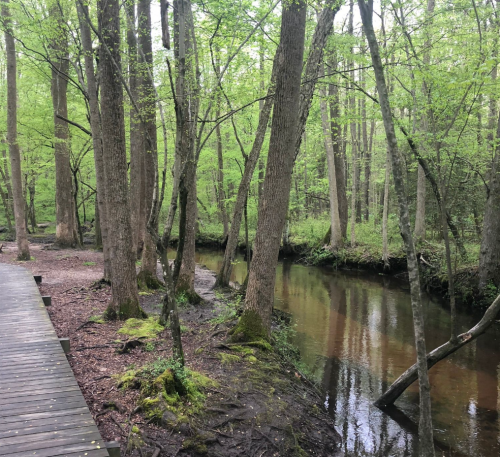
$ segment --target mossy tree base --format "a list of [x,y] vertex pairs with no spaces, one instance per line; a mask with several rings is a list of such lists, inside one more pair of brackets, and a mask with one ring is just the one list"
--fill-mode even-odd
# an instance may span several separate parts
[[146,271],[140,271],[137,277],[138,289],[142,291],[149,290],[156,290],[163,289],[164,285],[155,275],[150,272]]
[[235,343],[248,342],[256,342],[260,341],[269,342],[270,339],[268,331],[263,324],[262,319],[256,311],[245,309],[237,324],[230,332],[230,336],[229,341]]
[[118,307],[111,303],[107,308],[103,314],[103,318],[107,321],[124,320],[132,318],[136,318],[145,319],[148,317],[147,313],[142,309],[138,303],[133,305],[129,304],[122,305]]
[[180,288],[177,288],[176,292],[178,296],[183,295],[184,296],[186,301],[192,305],[199,305],[203,301],[201,297],[193,290],[188,290]]

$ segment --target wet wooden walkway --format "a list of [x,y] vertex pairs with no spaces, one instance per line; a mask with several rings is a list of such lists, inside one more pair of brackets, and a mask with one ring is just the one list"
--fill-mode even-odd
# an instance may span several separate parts
[[32,274],[22,267],[0,264],[0,456],[19,457],[47,457],[56,456],[107,457],[108,453],[73,374],[51,322]]

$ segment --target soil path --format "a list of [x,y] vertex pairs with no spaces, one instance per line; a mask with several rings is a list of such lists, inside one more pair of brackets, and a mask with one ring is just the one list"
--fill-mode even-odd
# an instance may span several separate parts
[[[118,388],[117,376],[172,356],[169,330],[164,330],[156,337],[123,355],[116,352],[129,338],[118,332],[123,322],[103,322],[99,319],[110,299],[110,288],[99,283],[102,270],[102,254],[91,250],[55,250],[49,245],[31,244],[32,261],[20,263],[15,260],[17,252],[15,243],[6,242],[0,257],[2,263],[19,264],[42,276],[41,293],[53,297],[49,314],[59,337],[69,337],[72,349],[68,359],[91,412],[104,439],[122,443],[122,455],[158,457],[163,456],[301,456],[305,455],[330,456],[338,455],[339,436],[319,397],[290,366],[278,359],[273,352],[252,348],[235,348],[225,343],[227,332],[235,322],[235,305],[212,290],[215,280],[215,274],[203,267],[196,267],[196,292],[204,299],[204,303],[195,307],[186,304],[181,310],[182,336],[188,369],[207,375],[214,383],[204,389],[205,400],[202,408],[186,416],[170,412],[160,421],[149,420],[146,410],[137,408],[142,398],[140,389]],[[141,294],[140,299],[144,310],[151,314],[160,312],[162,292]],[[189,410],[187,399],[184,406]]]

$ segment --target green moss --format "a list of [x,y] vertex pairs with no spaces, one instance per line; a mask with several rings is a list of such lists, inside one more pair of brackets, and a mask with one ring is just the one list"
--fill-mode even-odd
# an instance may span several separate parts
[[258,360],[255,356],[249,356],[245,359],[249,362],[251,363],[255,363],[259,361]]
[[118,331],[118,333],[127,335],[136,338],[154,338],[165,328],[161,325],[160,325],[157,319],[153,317],[149,317],[148,319],[138,319],[136,318],[128,319],[122,327]]
[[202,347],[198,348],[194,351],[195,356],[196,355],[198,355],[204,352],[204,348]]
[[99,324],[104,324],[105,322],[105,321],[102,315],[94,315],[90,317],[89,316],[89,321],[92,322]]
[[135,433],[139,434],[140,432],[139,428],[135,425],[132,428],[132,432]]
[[240,318],[238,323],[231,331],[231,342],[242,342],[267,341],[269,337],[267,329],[263,325],[262,319],[256,311],[250,310],[244,310],[244,311]]
[[248,355],[252,355],[254,354],[254,350],[248,346],[234,345],[235,346],[230,346],[230,348],[233,352],[234,351],[241,353],[245,356]]
[[135,370],[127,370],[124,374],[120,375],[115,375],[114,377],[117,381],[117,386],[120,388],[126,389],[139,384],[139,381],[137,377],[137,371]]
[[230,354],[221,352],[217,354],[217,356],[221,361],[223,365],[229,365],[233,363],[237,362],[241,359],[238,355]]

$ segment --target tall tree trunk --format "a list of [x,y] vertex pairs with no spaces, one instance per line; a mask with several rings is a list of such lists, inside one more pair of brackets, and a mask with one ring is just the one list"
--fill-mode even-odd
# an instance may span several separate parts
[[[497,145],[491,168],[488,193],[484,216],[479,262],[479,285],[480,289],[486,292],[488,287],[494,286],[500,289],[500,182],[500,145]],[[500,115],[498,121],[497,134],[497,138],[500,138]]]
[[382,259],[384,263],[384,269],[389,269],[390,267],[388,245],[388,224],[389,202],[390,180],[391,163],[391,159],[389,151],[387,151],[386,159],[385,174],[385,178],[383,198],[383,205],[382,228],[382,232],[383,248]]
[[[272,105],[271,95],[274,91],[274,84],[275,78],[279,71],[280,53],[281,51],[279,46],[274,59],[271,81],[268,91],[268,96],[261,110],[255,140],[248,158],[243,176],[240,184],[231,222],[231,226],[223,262],[216,281],[217,286],[228,287],[237,245],[243,210],[250,183],[260,152],[265,135]],[[333,0],[329,0],[320,15],[314,34],[311,47],[311,51],[308,57],[304,74],[299,107],[299,118],[294,146],[295,152],[294,159],[298,155],[313,95],[318,73],[319,66],[322,61],[324,48],[327,38],[331,32],[335,15],[338,8],[332,8]],[[259,206],[262,199],[264,184],[263,178],[265,173],[259,168]],[[264,164],[259,161],[259,167]]]
[[101,88],[101,111],[104,167],[106,182],[106,194],[109,220],[114,222],[109,227],[109,235],[111,242],[111,264],[112,300],[106,312],[107,317],[111,319],[119,318],[124,319],[144,316],[139,304],[135,265],[135,254],[132,250],[132,234],[128,196],[127,159],[126,155],[122,82],[120,78],[120,5],[118,0],[99,0],[98,13],[100,32],[102,39],[99,65]]
[[[259,121],[253,145],[246,161],[241,181],[240,182],[231,220],[231,226],[229,232],[223,260],[221,267],[217,276],[216,287],[228,287],[237,247],[242,217],[252,177],[259,157],[266,133],[273,102],[272,94],[274,93],[276,76],[279,64],[280,47],[277,49],[274,61],[271,79],[266,99],[262,106],[259,116]],[[263,185],[259,178],[259,193]],[[261,196],[258,197],[260,203]],[[261,174],[264,175],[263,169]],[[261,173],[259,170],[259,177]]]
[[412,307],[419,382],[420,402],[419,441],[419,452],[422,457],[434,456],[430,387],[428,374],[424,327],[424,319],[420,291],[419,270],[410,225],[408,205],[401,159],[398,147],[383,67],[378,44],[373,27],[372,19],[373,13],[373,0],[367,3],[363,0],[358,0],[359,8],[365,33],[369,44],[379,97],[389,151],[391,156],[395,187],[398,198],[400,217],[400,228],[406,250]]
[[104,168],[104,163],[101,120],[98,96],[98,89],[94,66],[94,56],[92,46],[92,39],[90,31],[90,18],[87,5],[82,0],[78,0],[77,5],[80,25],[82,46],[84,52],[85,72],[87,80],[87,94],[89,102],[89,114],[92,133],[92,138],[94,154],[94,163],[96,175],[96,182],[97,192],[96,196],[99,213],[99,221],[102,240],[104,264],[103,279],[107,281],[111,281],[111,241],[109,233],[109,224],[108,205],[106,195],[106,180]]
[[174,38],[176,38],[176,56],[178,67],[178,74],[176,82],[176,95],[178,106],[176,116],[177,123],[176,146],[183,172],[179,176],[179,240],[173,277],[177,288],[187,293],[193,301],[200,301],[194,289],[195,259],[195,246],[197,211],[196,172],[197,164],[195,154],[196,134],[199,105],[199,82],[196,75],[197,69],[196,47],[193,18],[190,0],[179,0],[174,3],[174,21],[175,25]]
[[2,200],[2,203],[4,207],[4,211],[7,224],[7,226],[9,233],[11,233],[13,228],[12,226],[10,210],[10,205],[7,192],[3,189],[2,185],[0,183],[0,196]]
[[[352,175],[351,190],[350,217],[350,243],[351,247],[355,245],[356,204],[357,200],[357,187],[358,181],[357,177],[358,171],[356,124],[356,100],[354,94],[354,90],[351,90],[351,95],[348,100],[349,115],[352,119],[350,123],[351,147],[351,177]],[[350,0],[349,9],[349,15],[348,34],[352,36],[353,34],[353,16],[354,0]],[[348,63],[348,68],[352,71],[351,78],[354,79],[353,61]],[[351,46],[350,52],[352,56],[354,50]]]
[[[139,259],[143,248],[145,219],[146,218],[144,205],[146,200],[145,191],[145,176],[144,172],[145,152],[145,126],[141,124],[140,116],[135,107],[131,105],[129,114],[130,138],[129,142],[130,154],[130,199],[131,215],[132,237],[132,248]],[[143,72],[139,72],[138,53],[138,46],[136,32],[136,7],[135,0],[126,0],[127,35],[128,55],[129,89],[131,94],[138,106],[142,107],[145,97],[144,93],[139,94],[139,86],[142,86]]]
[[421,165],[419,163],[418,167],[417,184],[417,196],[416,207],[415,226],[414,233],[415,239],[417,243],[425,240],[426,226],[425,222],[426,212],[426,178],[425,173]]
[[[326,88],[323,84],[320,88],[321,101],[320,99],[321,118],[327,161],[328,171],[330,206],[330,218],[331,222],[330,241],[330,249],[335,252],[343,246],[343,241],[339,210],[339,203],[337,187],[337,175],[335,167],[335,157],[334,146],[332,140],[332,133],[331,125],[328,118],[328,111],[326,97]],[[336,122],[333,118],[331,121]]]
[[69,72],[69,57],[67,32],[65,22],[59,5],[53,5],[50,10],[51,16],[56,22],[54,37],[51,44],[52,56],[52,68],[51,91],[54,119],[56,189],[55,195],[56,201],[56,244],[62,247],[74,247],[78,242],[76,235],[76,226],[74,202],[72,197],[73,193],[72,173],[70,163],[70,140],[68,123],[64,120],[68,118],[67,95],[67,89],[68,81],[66,76]]
[[[347,235],[348,217],[349,213],[346,189],[345,168],[345,159],[342,150],[342,137],[341,126],[338,120],[340,116],[340,104],[338,87],[333,84],[329,84],[330,110],[330,116],[332,140],[334,151],[335,166],[337,189],[338,204],[342,238],[346,239]],[[335,68],[336,64],[332,62],[330,67]]]
[[[224,169],[223,150],[220,123],[216,127],[217,157],[218,164],[217,173],[217,201],[219,209],[220,217],[223,227],[223,241],[226,242],[229,230],[228,222],[228,218],[225,199],[226,199],[224,185]],[[217,103],[216,118],[220,118],[221,94],[219,90],[217,97]],[[220,74],[220,65],[218,65],[218,74]]]
[[15,44],[12,29],[12,22],[9,3],[9,0],[3,0],[2,7],[2,14],[4,22],[7,62],[7,141],[9,145],[9,151],[12,180],[12,186],[16,232],[16,237],[18,252],[17,256],[18,260],[30,260],[30,254],[25,214],[25,201],[23,197],[21,162],[21,158],[17,136],[17,68]]
[[32,228],[32,232],[34,233],[36,232],[37,224],[36,220],[35,199],[36,188],[35,183],[35,177],[36,176],[32,175],[28,182],[27,188],[29,197],[28,216]]
[[154,290],[160,286],[157,276],[157,257],[155,244],[151,236],[146,230],[147,223],[152,207],[153,199],[160,197],[154,194],[159,192],[158,184],[157,155],[156,98],[154,82],[151,78],[153,74],[153,52],[152,48],[150,0],[139,0],[138,7],[138,45],[140,50],[141,62],[139,77],[142,98],[141,103],[144,134],[142,136],[144,140],[145,152],[142,156],[142,178],[143,196],[141,205],[143,209],[140,215],[139,223],[140,227],[139,236],[139,244],[142,240],[143,244],[141,268],[138,279],[140,284]]
[[306,3],[302,0],[286,3],[283,6],[280,44],[282,48],[283,62],[278,70],[272,127],[262,201],[259,202],[259,211],[257,229],[254,245],[254,252],[249,277],[244,311],[233,333],[235,339],[241,338],[252,340],[261,338],[269,339],[272,307],[274,298],[275,268],[277,264],[280,244],[280,236],[283,230],[289,199],[292,173],[296,150],[293,146],[297,141],[301,76],[304,46],[306,14]]

